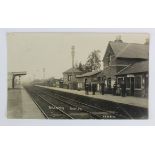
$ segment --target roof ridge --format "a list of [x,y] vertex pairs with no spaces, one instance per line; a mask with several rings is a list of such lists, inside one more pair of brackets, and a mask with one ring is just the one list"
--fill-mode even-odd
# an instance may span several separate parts
[[[70,72],[70,71],[75,70],[79,72],[83,72],[81,71],[77,68],[73,67],[75,68],[72,67],[70,68],[63,72],[63,73]],[[75,72],[76,71],[74,71],[74,72]]]
[[[75,77],[82,77],[94,75],[100,73],[102,71],[100,70],[94,70],[96,71],[89,72],[83,73],[85,74],[78,75]],[[91,74],[92,73],[94,74]],[[91,75],[89,75],[89,74],[90,74]]]
[[132,44],[143,45],[147,45],[149,44],[139,43],[132,43],[124,42],[120,42],[110,41],[108,42],[117,43],[124,44],[122,43],[127,44]]

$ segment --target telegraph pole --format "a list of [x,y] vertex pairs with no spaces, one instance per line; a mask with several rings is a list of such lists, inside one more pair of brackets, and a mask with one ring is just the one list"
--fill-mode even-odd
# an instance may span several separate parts
[[72,68],[74,68],[74,62],[75,52],[75,48],[74,44],[71,48],[72,61]]
[[74,80],[74,76],[73,78],[74,74],[74,64],[75,50],[75,46],[73,44],[71,48],[72,62],[72,80],[71,78],[72,82],[72,88],[73,90]]

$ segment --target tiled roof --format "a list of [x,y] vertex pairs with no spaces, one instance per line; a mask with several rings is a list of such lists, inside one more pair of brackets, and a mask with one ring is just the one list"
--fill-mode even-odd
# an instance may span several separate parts
[[83,72],[76,68],[71,68],[62,73],[72,73],[72,72],[76,73],[80,73]]
[[105,76],[105,75],[104,71],[101,71],[97,76],[97,77],[101,77]]
[[110,41],[109,44],[111,47],[117,58],[131,58],[144,59],[148,59],[149,55],[149,45],[145,44],[128,43],[120,42]]
[[78,78],[79,77],[87,77],[95,75],[101,72],[101,71],[96,70],[92,72],[87,72],[87,73],[80,75],[75,76]]
[[127,45],[127,43],[118,42],[112,41],[110,41],[109,44],[110,45],[112,49],[116,56],[122,49],[124,49]]
[[137,73],[148,72],[148,68],[149,62],[147,61],[140,61],[142,62],[138,62],[131,65],[127,67],[118,73],[117,75],[123,75]]

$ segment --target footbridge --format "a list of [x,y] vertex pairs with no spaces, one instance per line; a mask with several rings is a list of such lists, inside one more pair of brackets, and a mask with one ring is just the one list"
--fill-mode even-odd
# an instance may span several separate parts
[[18,77],[19,77],[20,80],[20,77],[25,75],[28,73],[25,71],[21,71],[23,72],[9,72],[8,78],[9,82],[8,83],[8,87],[13,88],[15,88],[15,78]]

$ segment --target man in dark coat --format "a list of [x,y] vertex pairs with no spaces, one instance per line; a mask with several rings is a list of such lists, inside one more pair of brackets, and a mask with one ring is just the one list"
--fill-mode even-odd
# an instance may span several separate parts
[[95,94],[97,87],[96,83],[92,83],[92,95],[96,95]]
[[122,97],[125,97],[126,91],[126,87],[124,79],[121,84]]
[[116,84],[116,80],[113,86],[113,95],[116,95],[117,85]]
[[104,95],[105,83],[103,81],[101,84],[101,94]]
[[88,95],[89,95],[89,84],[87,83],[87,79],[85,79],[85,94]]

